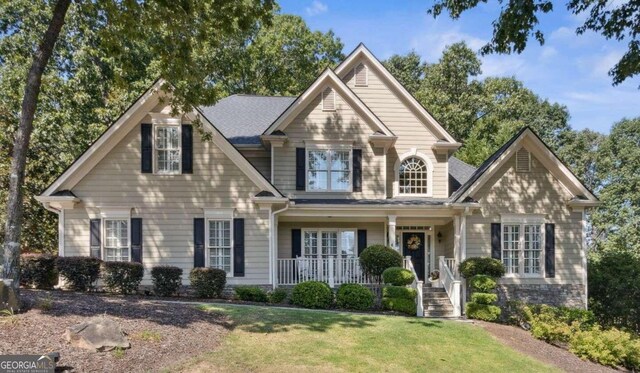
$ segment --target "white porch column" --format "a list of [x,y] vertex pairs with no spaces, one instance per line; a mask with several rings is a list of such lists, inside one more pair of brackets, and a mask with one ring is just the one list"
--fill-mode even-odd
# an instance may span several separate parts
[[459,215],[455,215],[457,216],[454,216],[454,223],[453,221],[454,229],[454,258],[458,264],[460,262],[461,252],[461,228],[460,230],[461,219]]
[[397,246],[396,237],[396,216],[394,215],[389,215],[388,218],[388,238],[389,246],[399,251],[399,247]]

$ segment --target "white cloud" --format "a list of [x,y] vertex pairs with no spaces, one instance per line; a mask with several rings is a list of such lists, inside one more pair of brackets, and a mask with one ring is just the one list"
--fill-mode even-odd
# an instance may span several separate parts
[[311,5],[311,6],[305,8],[306,12],[309,16],[313,16],[318,15],[324,13],[328,11],[328,6],[320,1],[316,0],[314,0]]
[[434,62],[440,58],[444,49],[448,46],[458,42],[465,41],[468,46],[474,51],[478,51],[487,41],[477,37],[461,32],[458,29],[448,30],[449,31],[439,32],[435,30],[430,30],[426,33],[413,38],[410,43],[411,48],[415,50],[430,62]]
[[541,48],[540,59],[543,60],[547,60],[551,59],[556,56],[557,56],[558,52],[557,49],[551,46],[545,46]]
[[608,72],[620,59],[623,55],[623,53],[619,51],[611,51],[603,55],[598,57],[593,65],[591,72],[594,77],[608,77]]

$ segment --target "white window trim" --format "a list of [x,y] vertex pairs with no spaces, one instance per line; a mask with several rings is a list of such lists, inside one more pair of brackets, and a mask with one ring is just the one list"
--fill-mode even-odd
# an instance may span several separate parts
[[[366,65],[362,62],[356,64],[353,69],[354,79],[354,86],[357,87],[367,87],[368,85],[368,75],[369,77],[368,70],[368,66]],[[356,70],[359,65],[361,65],[364,67],[365,77],[365,83],[363,84],[357,84],[357,72]]]
[[[153,167],[154,174],[159,175],[178,175],[182,174],[182,153],[183,149],[182,146],[182,124],[166,123],[154,123],[152,135]],[[157,155],[156,142],[157,132],[156,132],[158,128],[167,128],[169,127],[176,127],[178,130],[178,135],[179,162],[179,167],[178,171],[173,172],[159,171],[157,164]]]
[[[433,164],[430,158],[424,153],[418,152],[416,148],[412,148],[410,151],[403,154],[399,156],[394,166],[395,178],[393,182],[393,197],[433,197]],[[413,193],[409,194],[401,193],[399,191],[399,172],[400,166],[404,160],[411,157],[415,157],[419,158],[424,161],[427,167],[427,193],[423,194],[417,194]]]
[[[501,246],[501,262],[504,255],[504,225],[516,225],[520,226],[519,231],[518,270],[518,273],[513,273],[505,274],[505,278],[545,278],[545,245],[546,241],[545,232],[545,215],[541,214],[503,214],[501,217],[500,240]],[[540,226],[540,243],[541,247],[540,254],[540,273],[536,274],[528,274],[524,273],[524,265],[525,225],[536,225]]]
[[[353,258],[358,258],[357,235],[357,228],[317,228],[309,227],[301,230],[301,257],[306,258],[313,258],[322,259],[322,250],[321,241],[323,232],[337,232],[337,253],[340,253],[335,257],[339,258],[343,258],[342,253],[342,245],[341,234],[344,232],[354,232],[354,245],[353,250],[354,254]],[[304,238],[306,232],[317,232],[316,251],[316,256],[305,256],[305,251]]]
[[[335,145],[316,144],[312,145],[308,145],[305,149],[305,191],[311,193],[351,193],[353,190],[353,147],[346,145]],[[327,189],[310,189],[308,184],[309,164],[309,151],[324,151],[328,153],[327,164],[328,164],[327,175]],[[333,151],[349,151],[349,157],[348,163],[349,171],[349,184],[347,189],[341,190],[331,190],[331,170],[330,153]]]
[[205,247],[206,251],[205,260],[205,267],[210,269],[210,261],[211,251],[209,237],[210,239],[210,228],[209,223],[212,221],[229,221],[230,227],[230,270],[227,274],[226,278],[233,278],[234,270],[234,235],[233,216],[229,217],[223,217],[221,212],[220,217],[207,217],[205,212]]
[[131,237],[131,208],[100,208],[101,226],[101,259],[106,262],[106,221],[113,220],[127,220],[127,226],[128,262],[132,262]]
[[[327,86],[322,91],[322,111],[325,112],[335,112],[337,111],[336,102],[336,95],[337,95],[336,91],[333,87]],[[328,87],[328,89],[330,89],[333,94],[333,109],[326,109],[324,103],[325,105],[325,93]]]

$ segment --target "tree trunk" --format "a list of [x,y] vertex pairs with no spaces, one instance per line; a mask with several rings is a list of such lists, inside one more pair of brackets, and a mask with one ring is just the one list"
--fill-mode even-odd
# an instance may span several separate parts
[[25,90],[21,108],[21,112],[19,126],[15,135],[10,174],[4,243],[4,263],[2,276],[5,283],[17,296],[19,292],[19,264],[21,227],[23,210],[22,189],[25,174],[26,158],[33,126],[33,122],[41,86],[42,75],[52,55],[55,44],[59,37],[71,0],[58,0],[54,8],[52,18],[35,54],[27,76]]

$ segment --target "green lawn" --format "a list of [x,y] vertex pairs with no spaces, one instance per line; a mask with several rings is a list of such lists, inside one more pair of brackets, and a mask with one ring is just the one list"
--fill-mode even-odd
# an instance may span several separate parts
[[495,340],[481,328],[465,323],[392,316],[365,315],[264,307],[221,305],[207,305],[201,307],[210,312],[220,312],[229,316],[232,330],[217,350],[205,353],[196,359],[178,367],[177,371],[219,371],[228,372],[265,371],[269,372],[294,371],[358,371],[477,372],[535,372],[554,371],[554,369],[504,346]]

